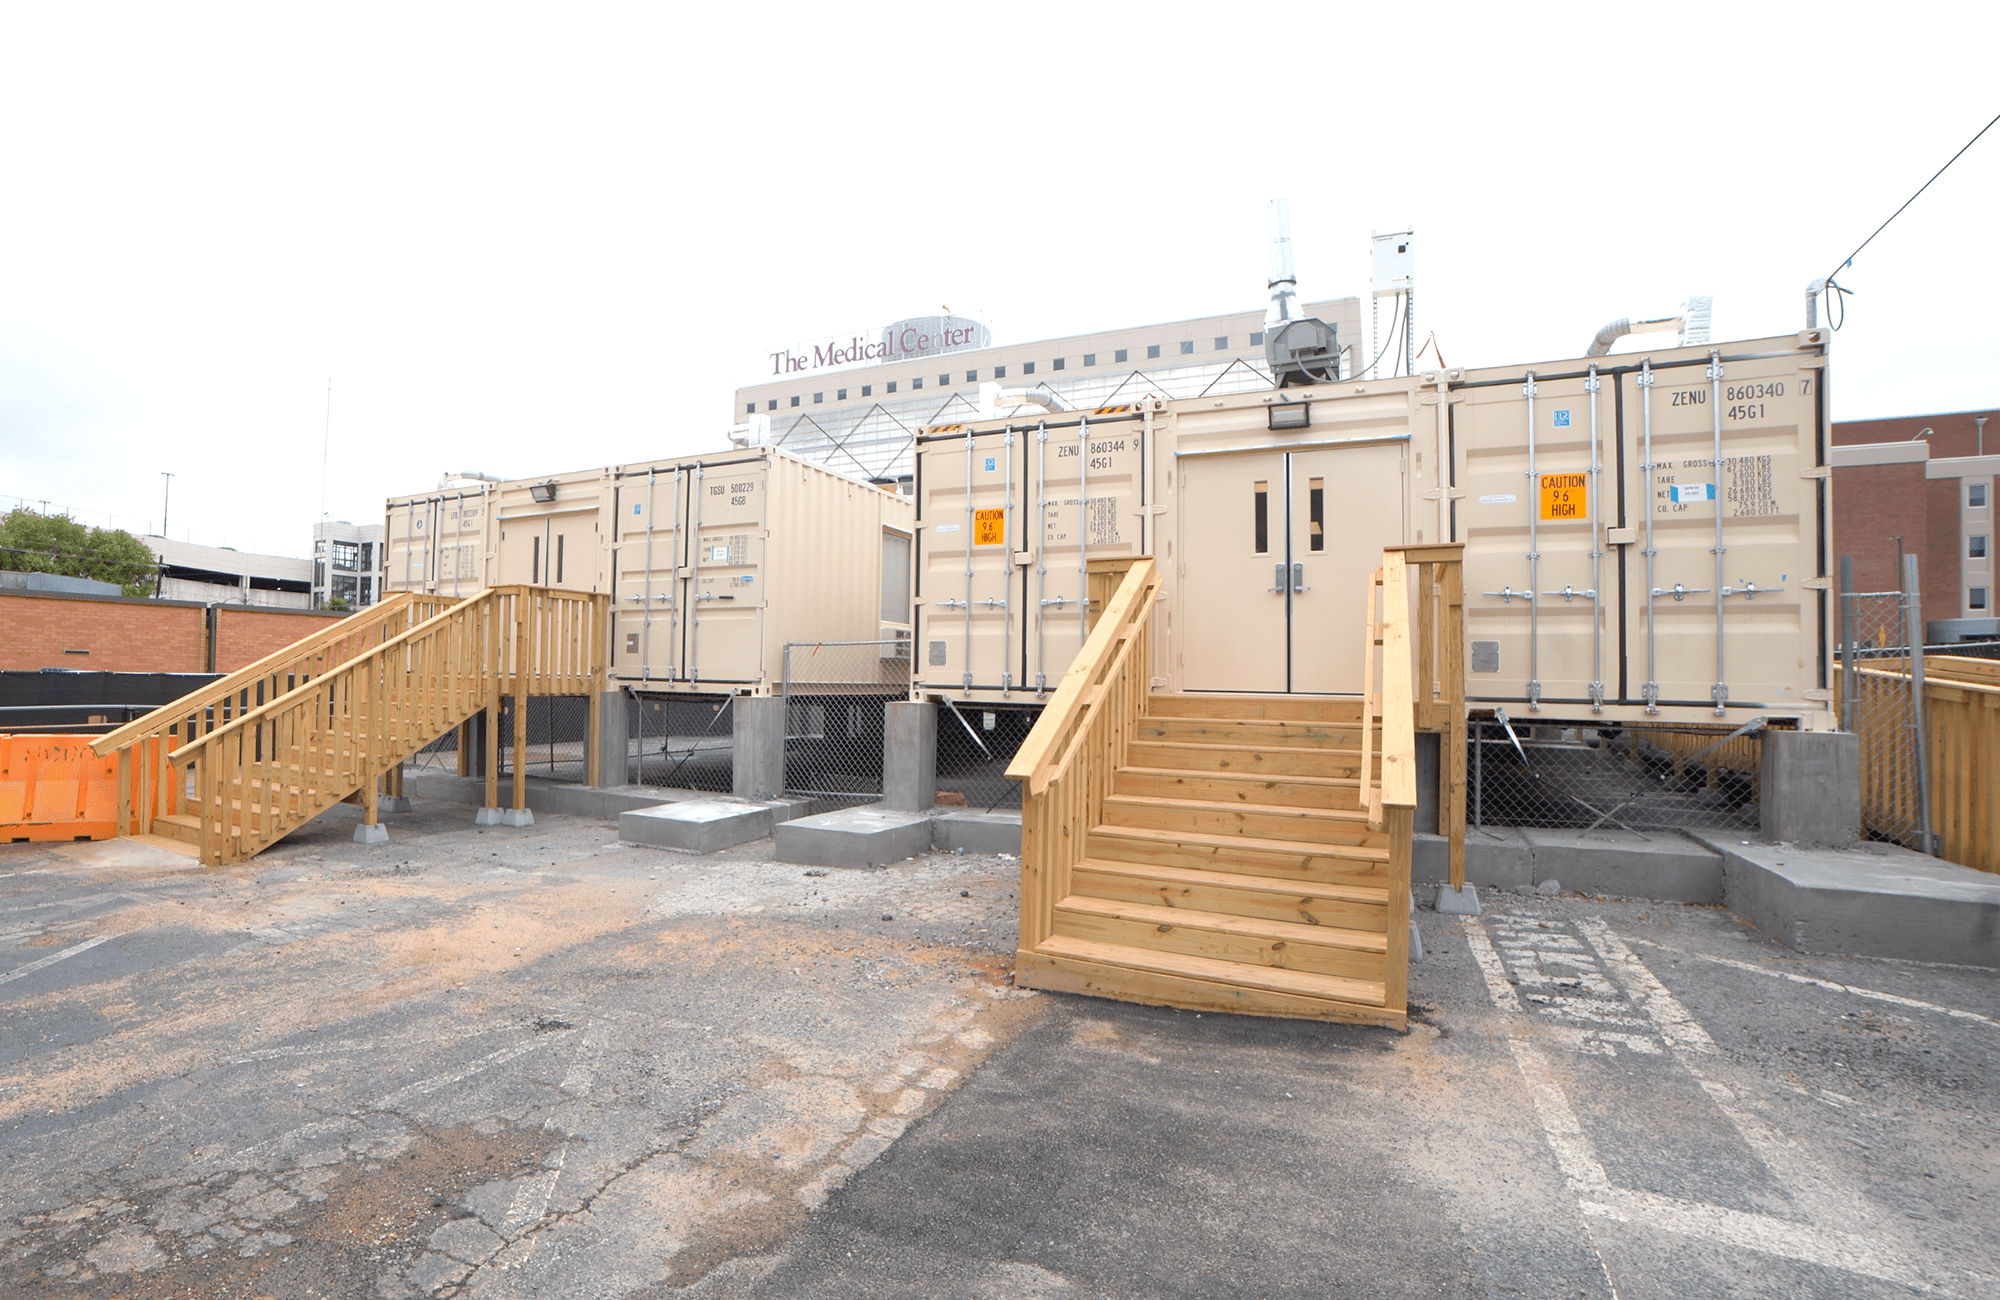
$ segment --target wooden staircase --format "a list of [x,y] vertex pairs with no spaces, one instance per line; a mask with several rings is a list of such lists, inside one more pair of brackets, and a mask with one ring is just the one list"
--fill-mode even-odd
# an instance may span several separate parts
[[[100,756],[118,755],[118,834],[184,846],[210,865],[243,861],[341,801],[361,804],[366,824],[375,826],[382,785],[399,794],[403,760],[483,711],[496,718],[504,696],[585,695],[591,700],[586,780],[595,783],[609,598],[538,587],[492,588],[462,600],[399,596],[93,741]],[[497,808],[498,725],[487,727],[486,805]],[[515,754],[525,750],[526,708],[513,709]],[[514,763],[513,807],[525,807],[524,764]]]
[[[1363,698],[1158,693],[1151,690],[1149,619],[1160,579],[1149,560],[1134,565],[1008,773],[1024,783],[1022,918],[1015,981],[1023,985],[1175,1007],[1405,1026],[1416,722],[1463,710],[1439,670],[1456,659],[1437,652],[1441,635],[1455,635],[1457,548],[1432,548],[1413,563],[1392,552],[1378,577],[1382,614],[1357,632],[1369,641],[1370,678]],[[1409,592],[1413,580],[1434,604],[1418,621],[1430,643],[1413,655]],[[1382,692],[1373,693],[1376,646],[1380,646]],[[1414,698],[1413,671],[1427,688]]]

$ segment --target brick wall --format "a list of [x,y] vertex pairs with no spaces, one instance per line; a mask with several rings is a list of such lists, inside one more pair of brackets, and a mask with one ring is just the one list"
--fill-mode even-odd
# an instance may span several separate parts
[[202,605],[126,598],[11,592],[0,595],[0,669],[74,668],[128,672],[203,672],[205,666],[206,612]]
[[315,611],[284,612],[245,606],[217,606],[217,619],[215,672],[228,673],[249,665],[318,631],[344,615]]
[[[1923,614],[1927,621],[1960,617],[1960,521],[1958,480],[1926,480],[1923,463],[1835,468],[1832,481],[1834,574],[1837,584],[1839,556],[1853,556],[1857,590],[1880,591],[1898,589],[1896,535],[1902,535],[1905,550],[1918,556]],[[1831,430],[1834,445],[1908,442],[1927,427],[1930,458],[1971,456],[1978,453],[1976,415],[1988,414],[1984,452],[2000,454],[2000,411],[1972,411],[1834,423]]]
[[[85,669],[102,671],[201,673],[208,669],[208,608],[202,604],[134,598],[9,591],[0,595],[0,670]],[[316,632],[343,615],[312,611],[282,612],[252,607],[216,606],[217,645],[213,671],[226,673],[254,662]]]

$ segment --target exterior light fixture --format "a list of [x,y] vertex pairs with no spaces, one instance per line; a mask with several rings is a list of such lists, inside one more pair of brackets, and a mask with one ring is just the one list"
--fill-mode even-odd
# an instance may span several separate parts
[[551,480],[543,483],[530,485],[530,491],[532,500],[539,503],[546,503],[554,500],[556,495],[556,483]]

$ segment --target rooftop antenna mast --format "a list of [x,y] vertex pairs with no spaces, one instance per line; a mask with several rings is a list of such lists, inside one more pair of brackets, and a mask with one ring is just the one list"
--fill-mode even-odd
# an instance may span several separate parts
[[325,417],[323,429],[322,480],[320,519],[323,523],[327,517],[326,505],[328,464],[330,443],[331,377],[327,382]]

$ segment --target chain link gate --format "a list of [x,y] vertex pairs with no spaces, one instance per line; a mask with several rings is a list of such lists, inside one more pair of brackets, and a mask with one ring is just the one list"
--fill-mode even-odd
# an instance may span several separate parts
[[1021,808],[1020,784],[1005,777],[1006,770],[1042,712],[1042,705],[1002,706],[987,703],[960,708],[947,698],[940,703],[937,724],[937,786],[939,803],[960,804],[979,812]]
[[814,813],[875,802],[883,798],[885,705],[907,699],[910,666],[908,640],[788,643],[784,648],[782,684],[785,724],[785,791],[788,796],[812,798]]
[[1927,852],[1934,840],[1927,779],[1922,696],[1924,649],[1919,642],[1912,658],[1908,633],[1917,614],[1912,597],[1903,592],[1842,592],[1841,672],[1842,726],[1859,737],[1862,829],[1866,837]]
[[1640,833],[1693,829],[1756,832],[1760,824],[1759,790],[1764,720],[1759,718],[1742,728],[1682,726],[1522,723],[1497,710],[1491,720],[1475,718],[1469,722],[1467,823],[1472,826],[1626,830]]
[[634,694],[627,703],[627,731],[632,784],[728,794],[734,789],[734,696],[723,694],[688,694],[648,695]]

